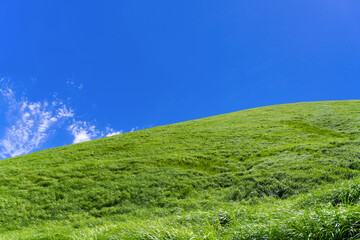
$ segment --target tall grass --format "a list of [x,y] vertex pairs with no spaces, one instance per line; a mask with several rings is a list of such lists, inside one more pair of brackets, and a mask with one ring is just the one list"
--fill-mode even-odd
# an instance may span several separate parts
[[254,109],[129,133],[84,143],[47,150],[15,158],[0,161],[0,239],[355,239],[359,238],[360,164],[359,122],[360,116],[359,111],[360,101],[335,101],[281,105]]

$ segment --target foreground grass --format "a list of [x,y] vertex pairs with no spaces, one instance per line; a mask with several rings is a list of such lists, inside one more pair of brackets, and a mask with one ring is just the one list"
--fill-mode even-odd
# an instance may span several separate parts
[[289,104],[254,109],[130,133],[74,145],[42,151],[24,156],[0,161],[0,239],[358,239],[360,235],[359,179],[360,161],[360,101],[326,102]]

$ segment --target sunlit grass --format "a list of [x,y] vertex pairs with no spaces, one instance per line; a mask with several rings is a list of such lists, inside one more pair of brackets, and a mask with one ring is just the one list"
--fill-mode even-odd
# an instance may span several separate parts
[[161,127],[154,128],[64,147],[46,150],[0,162],[0,239],[355,239],[360,238],[360,141],[360,101],[340,101],[281,105],[254,109]]

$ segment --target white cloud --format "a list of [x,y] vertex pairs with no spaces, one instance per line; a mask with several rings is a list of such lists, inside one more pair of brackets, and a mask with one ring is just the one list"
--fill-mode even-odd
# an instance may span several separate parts
[[[15,99],[15,94],[12,89],[6,86],[1,86],[0,94],[1,93],[8,105],[8,111],[7,116],[9,125],[5,130],[5,134],[2,139],[0,139],[0,158],[12,157],[28,153],[33,150],[39,148],[47,139],[50,134],[52,134],[52,127],[61,120],[69,117],[68,112],[72,111],[62,103],[50,104],[45,100],[41,102],[32,102],[24,97],[20,99]],[[68,114],[63,114],[64,112]]]
[[96,129],[95,125],[91,125],[91,124],[85,121],[79,121],[73,120],[73,123],[67,128],[69,132],[73,135],[74,138],[73,143],[78,143],[91,140],[98,137],[100,134],[101,136],[101,132],[97,130]]
[[77,143],[88,141],[99,138],[112,136],[121,134],[124,132],[120,131],[116,131],[112,128],[108,127],[107,126],[105,131],[101,131],[97,129],[95,125],[93,125],[86,121],[74,120],[73,121],[73,122],[67,129],[72,135],[74,137],[73,142],[74,144]]
[[[61,117],[59,118],[66,117],[73,117],[75,115],[72,109],[67,107],[66,105],[62,104],[60,108],[57,109],[57,117]],[[56,103],[55,104],[56,106]]]
[[121,131],[117,131],[112,128],[108,127],[106,127],[106,137],[108,137],[121,134],[123,133],[122,129]]
[[0,158],[13,157],[31,152],[42,147],[45,142],[50,139],[48,137],[54,135],[59,128],[64,128],[73,136],[73,143],[77,143],[114,135],[122,134],[122,131],[117,131],[110,127],[106,127],[104,131],[99,130],[95,125],[89,122],[76,119],[76,115],[73,109],[65,104],[53,94],[53,101],[46,100],[34,102],[29,100],[24,96],[18,98],[12,89],[9,81],[0,77],[0,97],[4,99],[7,110],[7,125],[5,128],[4,134],[0,139]]

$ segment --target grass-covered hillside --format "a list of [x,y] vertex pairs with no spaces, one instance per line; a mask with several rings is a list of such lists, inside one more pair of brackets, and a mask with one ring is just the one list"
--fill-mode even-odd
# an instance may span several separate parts
[[360,101],[321,102],[289,104],[252,109],[203,119],[138,131],[93,141],[38,152],[19,157],[0,161],[0,239],[313,239],[360,239]]

